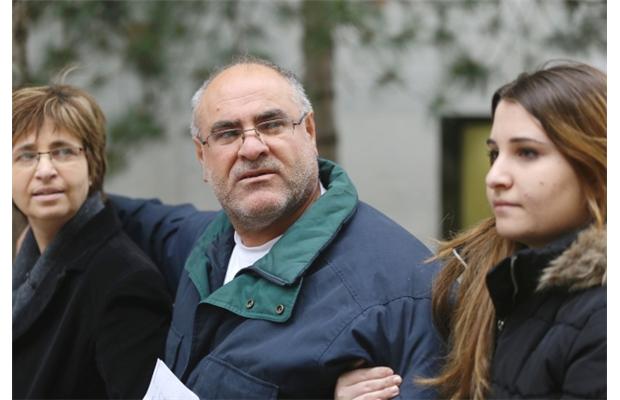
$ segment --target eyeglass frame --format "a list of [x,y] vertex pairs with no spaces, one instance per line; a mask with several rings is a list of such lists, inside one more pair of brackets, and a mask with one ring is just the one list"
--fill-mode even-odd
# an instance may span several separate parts
[[[36,162],[29,164],[20,164],[20,162],[13,159],[13,165],[24,168],[32,168],[38,166],[42,155],[48,155],[49,161],[56,166],[59,162],[61,166],[64,162],[70,162],[75,160],[66,160],[62,161],[54,158],[53,153],[56,152],[67,149],[76,150],[77,152],[76,157],[85,152],[84,147],[76,146],[70,146],[66,145],[44,152],[40,152],[34,151],[30,152],[36,154]],[[25,151],[22,153],[28,153],[31,151]]]
[[[263,139],[259,130],[257,130],[256,125],[254,127],[246,129],[240,129],[241,133],[239,137],[241,138],[241,143],[244,143],[246,135],[246,132],[255,131],[255,136],[261,143],[265,144],[264,139]],[[292,124],[292,132],[294,133],[296,127],[302,124],[304,119],[308,116],[310,112],[306,110],[302,115],[296,123],[294,119],[288,119]],[[204,146],[211,147],[208,142],[208,138],[217,132],[212,132],[211,134],[207,135],[207,137],[203,139],[200,135],[197,135],[197,139],[203,147]],[[272,120],[268,120],[258,123],[270,122]],[[236,143],[237,139],[236,139],[229,144]],[[286,118],[275,118],[274,120],[284,119]]]

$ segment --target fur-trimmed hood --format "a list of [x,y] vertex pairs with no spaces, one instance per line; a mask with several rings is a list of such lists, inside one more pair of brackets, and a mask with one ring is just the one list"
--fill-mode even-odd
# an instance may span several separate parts
[[607,250],[606,229],[602,230],[592,226],[579,233],[575,241],[558,257],[549,264],[543,271],[538,283],[537,291],[560,287],[573,291],[599,286],[606,286],[607,258]]

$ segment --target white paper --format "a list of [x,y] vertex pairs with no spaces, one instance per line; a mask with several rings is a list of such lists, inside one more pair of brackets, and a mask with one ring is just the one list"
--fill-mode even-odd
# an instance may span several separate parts
[[165,364],[164,362],[158,359],[147,391],[143,399],[146,400],[199,400],[199,397],[184,385]]

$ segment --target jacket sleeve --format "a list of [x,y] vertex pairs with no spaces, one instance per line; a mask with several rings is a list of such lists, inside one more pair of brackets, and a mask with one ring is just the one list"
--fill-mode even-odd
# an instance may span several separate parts
[[602,307],[591,314],[582,330],[577,337],[570,350],[567,367],[562,390],[564,398],[592,398],[601,399],[607,397],[607,332],[606,307]]
[[196,240],[216,214],[215,212],[204,212],[196,210],[194,206],[187,204],[172,206],[162,204],[158,199],[133,199],[116,195],[107,195],[116,210],[125,231],[138,246],[152,259],[164,276],[171,293],[175,291],[186,260]]
[[170,321],[172,301],[162,278],[153,267],[149,269],[135,270],[127,274],[119,275],[112,286],[98,301],[97,323],[95,327],[94,343],[97,368],[105,384],[109,398],[142,398],[148,387],[157,358],[163,358],[164,347]]
[[[439,362],[445,350],[443,344],[432,323],[430,298],[421,298],[403,297],[382,305],[372,307],[362,312],[337,338],[323,356],[322,363],[332,364],[341,360],[349,360],[348,369],[352,369],[350,360],[360,359],[365,360],[364,367],[388,366],[403,378],[398,399],[422,399],[437,398],[437,392],[431,388],[419,385],[413,381],[419,377],[430,377],[438,374]],[[346,371],[339,371],[338,375]]]

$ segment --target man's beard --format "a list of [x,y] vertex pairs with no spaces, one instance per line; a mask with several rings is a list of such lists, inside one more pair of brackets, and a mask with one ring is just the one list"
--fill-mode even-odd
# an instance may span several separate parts
[[214,179],[209,170],[209,178],[216,196],[229,217],[235,229],[240,230],[254,232],[267,228],[279,219],[295,213],[308,199],[312,195],[318,184],[318,166],[316,156],[313,152],[308,151],[300,157],[292,168],[290,176],[282,175],[283,167],[277,159],[269,156],[250,162],[246,161],[237,163],[232,169],[229,175],[235,178],[250,170],[263,169],[274,171],[282,178],[288,178],[280,188],[278,198],[267,202],[260,207],[244,202],[240,194],[233,194],[233,190],[226,190],[227,177],[219,180]]

